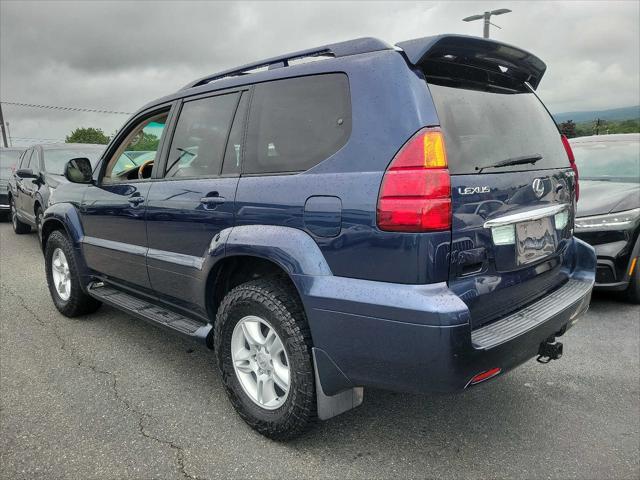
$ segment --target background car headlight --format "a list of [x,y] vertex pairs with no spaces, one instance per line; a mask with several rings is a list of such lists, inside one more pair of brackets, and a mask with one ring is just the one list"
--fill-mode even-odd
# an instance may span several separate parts
[[576,218],[575,221],[575,227],[576,231],[616,230],[622,230],[633,226],[640,218],[640,208],[636,209],[602,215]]

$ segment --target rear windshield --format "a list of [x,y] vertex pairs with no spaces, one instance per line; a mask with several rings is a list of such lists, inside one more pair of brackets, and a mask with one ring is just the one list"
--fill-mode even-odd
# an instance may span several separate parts
[[62,175],[64,172],[64,167],[70,159],[83,157],[89,159],[93,169],[95,167],[104,149],[105,148],[76,148],[72,149],[53,149],[44,151],[44,159],[46,171],[52,174]]
[[630,182],[640,182],[640,144],[636,142],[617,141],[613,142],[597,142],[572,143],[572,149],[574,153],[581,179],[590,180],[604,180]]
[[[453,174],[465,174],[482,173],[494,173],[569,167],[569,162],[558,131],[554,122],[542,104],[533,93],[484,91],[429,84],[430,89],[445,137],[449,169]],[[542,156],[533,166],[531,163],[497,168],[490,168],[494,164],[514,159],[530,158]]]

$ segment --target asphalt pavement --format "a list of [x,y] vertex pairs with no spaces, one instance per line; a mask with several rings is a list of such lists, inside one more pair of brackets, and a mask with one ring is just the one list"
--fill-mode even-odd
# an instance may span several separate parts
[[137,479],[160,478],[175,479],[420,478],[640,478],[640,308],[602,295],[595,296],[589,311],[562,339],[565,351],[563,359],[543,366],[532,360],[510,374],[458,395],[412,395],[366,389],[362,407],[320,424],[304,437],[288,443],[273,442],[252,431],[235,413],[225,396],[211,351],[106,306],[86,318],[68,319],[58,313],[51,302],[44,277],[43,259],[34,234],[15,236],[9,223],[0,223],[0,478],[7,479]]

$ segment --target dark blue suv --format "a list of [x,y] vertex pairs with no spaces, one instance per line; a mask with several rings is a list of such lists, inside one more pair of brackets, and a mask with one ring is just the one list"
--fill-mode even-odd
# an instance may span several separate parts
[[364,386],[414,392],[461,391],[505,372],[537,355],[542,363],[561,356],[562,346],[557,340],[589,306],[596,260],[592,248],[572,236],[578,177],[569,146],[534,92],[546,68],[538,57],[509,45],[471,37],[445,35],[402,42],[395,47],[368,37],[273,58],[203,78],[138,110],[111,142],[94,172],[86,158],[69,161],[65,175],[72,182],[57,189],[44,216],[42,235],[48,285],[56,308],[68,317],[88,313],[105,303],[212,346],[229,397],[243,419],[262,434],[281,440],[303,432],[316,418],[327,419],[362,403]]

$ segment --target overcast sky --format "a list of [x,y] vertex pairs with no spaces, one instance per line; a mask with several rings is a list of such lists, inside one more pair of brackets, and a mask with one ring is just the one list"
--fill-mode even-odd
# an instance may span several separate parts
[[[640,17],[638,0],[608,1],[523,2],[517,0],[461,2],[324,2],[318,1],[241,3],[169,1],[62,2],[0,1],[0,97],[2,101],[90,108],[132,112],[151,100],[176,90],[189,81],[203,75],[273,55],[362,36],[376,36],[390,43],[442,33],[482,34],[482,22],[462,23],[462,17],[498,8],[511,8],[513,12],[493,19],[502,29],[492,28],[492,38],[527,49],[546,61],[548,69],[538,92],[553,113],[640,105]],[[109,134],[122,125],[127,116],[57,111],[2,105],[13,137],[61,139],[77,126],[97,126]],[[14,144],[32,144],[31,140],[14,140]]]

